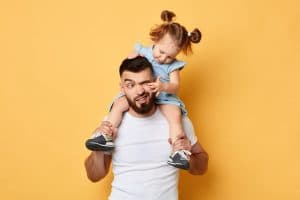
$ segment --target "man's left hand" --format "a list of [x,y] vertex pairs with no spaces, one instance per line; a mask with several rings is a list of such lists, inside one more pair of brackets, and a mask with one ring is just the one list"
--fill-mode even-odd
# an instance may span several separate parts
[[189,140],[185,137],[184,138],[176,139],[178,140],[174,141],[172,145],[173,149],[174,152],[180,150],[184,150],[191,151],[191,144]]

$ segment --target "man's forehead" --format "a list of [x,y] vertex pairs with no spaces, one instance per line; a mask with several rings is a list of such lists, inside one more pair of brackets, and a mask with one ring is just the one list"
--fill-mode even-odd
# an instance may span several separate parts
[[144,70],[140,72],[136,72],[124,71],[121,77],[122,82],[123,81],[130,80],[136,82],[141,82],[151,80],[153,80],[153,78],[152,74],[150,70]]

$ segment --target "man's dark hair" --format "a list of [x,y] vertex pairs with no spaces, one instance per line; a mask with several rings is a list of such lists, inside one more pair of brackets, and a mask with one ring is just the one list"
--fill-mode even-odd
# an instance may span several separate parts
[[124,71],[135,72],[140,72],[148,68],[151,70],[151,71],[153,75],[153,69],[151,64],[146,58],[141,56],[137,56],[137,57],[131,59],[127,58],[124,60],[123,61],[119,69],[119,75],[121,76]]

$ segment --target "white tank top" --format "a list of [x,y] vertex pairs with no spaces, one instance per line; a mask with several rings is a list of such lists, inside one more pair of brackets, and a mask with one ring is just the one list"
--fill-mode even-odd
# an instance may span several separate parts
[[[127,112],[125,113],[121,124],[119,128],[117,137],[115,141],[115,150],[112,156],[112,162],[114,178],[112,185],[112,189],[109,200],[178,200],[178,192],[177,188],[178,184],[178,169],[168,165],[167,160],[171,153],[171,147],[168,142],[169,134],[169,129],[167,121],[158,108],[152,116],[143,118],[138,118],[131,115]],[[183,117],[183,125],[186,133],[191,142],[192,145],[197,142],[193,127],[190,121],[187,117]]]

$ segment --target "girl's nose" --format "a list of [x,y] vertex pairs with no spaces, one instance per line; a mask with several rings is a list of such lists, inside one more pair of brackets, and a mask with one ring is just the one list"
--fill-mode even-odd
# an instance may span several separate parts
[[165,62],[166,58],[167,58],[166,55],[161,55],[159,60],[160,60],[161,63]]

